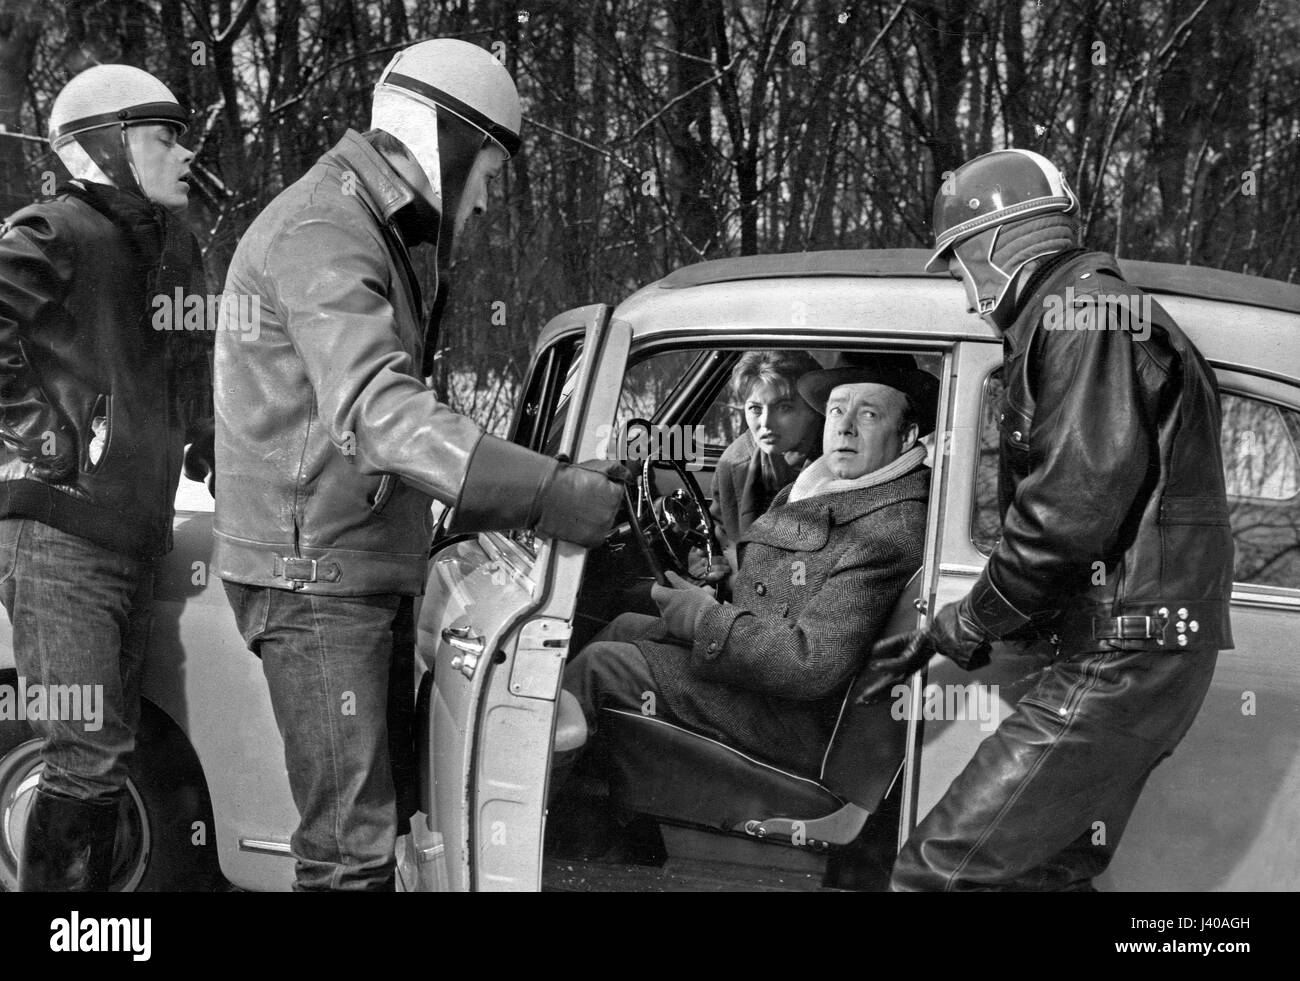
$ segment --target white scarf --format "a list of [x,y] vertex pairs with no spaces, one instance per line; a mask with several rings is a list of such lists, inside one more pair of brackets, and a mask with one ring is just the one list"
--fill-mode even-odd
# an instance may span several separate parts
[[788,500],[789,504],[814,496],[863,489],[886,483],[912,470],[926,458],[926,448],[918,443],[889,464],[855,478],[838,478],[830,471],[826,455],[820,457],[801,472],[793,484]]

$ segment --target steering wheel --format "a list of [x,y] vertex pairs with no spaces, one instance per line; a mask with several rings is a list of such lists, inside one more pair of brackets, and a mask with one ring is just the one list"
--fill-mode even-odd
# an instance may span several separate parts
[[[634,536],[659,584],[667,586],[666,569],[697,582],[689,573],[689,552],[693,546],[701,547],[710,566],[722,553],[707,500],[693,474],[677,459],[661,460],[650,458],[641,461],[635,491],[629,488],[625,492],[629,521]],[[660,500],[654,476],[655,470],[672,470],[683,486]],[[642,419],[631,419],[627,424],[626,431],[640,425],[649,431],[650,423]]]

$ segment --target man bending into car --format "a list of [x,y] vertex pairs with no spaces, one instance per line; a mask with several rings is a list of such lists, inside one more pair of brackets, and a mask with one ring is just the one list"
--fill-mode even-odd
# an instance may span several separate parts
[[[908,356],[862,356],[831,369],[807,373],[798,381],[799,394],[823,416],[823,455],[783,490],[738,540],[739,568],[732,578],[733,601],[719,603],[710,591],[673,576],[674,588],[653,587],[660,618],[623,613],[575,658],[563,676],[564,698],[576,698],[591,733],[599,730],[601,708],[642,708],[645,693],[654,693],[656,715],[798,774],[815,773],[832,732],[842,699],[911,576],[921,566],[930,474],[917,438],[933,430],[938,384]],[[576,759],[573,752],[556,756],[552,794]]]

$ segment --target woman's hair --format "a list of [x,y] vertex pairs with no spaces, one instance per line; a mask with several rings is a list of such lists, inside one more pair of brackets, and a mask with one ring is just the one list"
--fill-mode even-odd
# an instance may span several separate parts
[[732,384],[737,399],[744,401],[755,386],[761,383],[769,384],[787,394],[797,393],[796,381],[805,373],[822,369],[820,364],[805,351],[791,350],[759,350],[746,352],[738,361],[732,371]]

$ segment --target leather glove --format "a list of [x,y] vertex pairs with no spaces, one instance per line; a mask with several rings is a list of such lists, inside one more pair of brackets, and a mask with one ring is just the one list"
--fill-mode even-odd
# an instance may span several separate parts
[[184,457],[184,474],[188,479],[201,482],[206,480],[211,495],[215,498],[215,466],[214,431],[209,428],[197,436],[187,448]]
[[980,625],[970,610],[970,595],[960,601],[946,605],[932,619],[927,628],[929,639],[935,650],[944,655],[966,670],[975,670],[988,664],[993,639]]
[[615,519],[624,499],[622,485],[630,478],[627,469],[619,461],[603,460],[590,460],[577,465],[558,464],[550,482],[542,491],[535,527],[538,534],[571,542],[590,548],[602,544],[612,529]]
[[670,635],[687,643],[693,643],[700,617],[718,604],[711,590],[691,583],[675,573],[667,572],[667,577],[673,588],[667,588],[654,583],[651,588],[651,596],[660,609],[660,615]]
[[[18,450],[20,458],[32,467],[33,476],[49,483],[75,482],[78,470],[78,460],[77,441],[71,430],[61,425],[50,440],[40,437],[19,445]],[[53,453],[46,453],[46,449],[52,449]]]
[[892,636],[875,643],[869,656],[868,669],[870,679],[856,700],[857,705],[866,705],[891,692],[896,684],[904,683],[910,675],[928,663],[935,651],[927,629],[919,629],[906,633]]
[[702,580],[708,583],[718,583],[728,578],[733,570],[723,555],[716,555],[712,563],[707,563],[705,550],[694,546],[688,553],[688,573],[693,579]]
[[616,461],[594,460],[575,467],[493,436],[484,435],[476,446],[468,464],[460,495],[447,528],[450,533],[528,528],[540,534],[576,543],[588,548],[602,544],[624,499],[621,482],[628,480],[628,470]]
[[978,624],[966,609],[969,602],[969,597],[940,609],[925,628],[887,638],[874,645],[868,663],[871,679],[857,699],[857,704],[867,704],[892,689],[926,664],[936,652],[942,654],[966,670],[973,670],[988,664],[992,640]]

